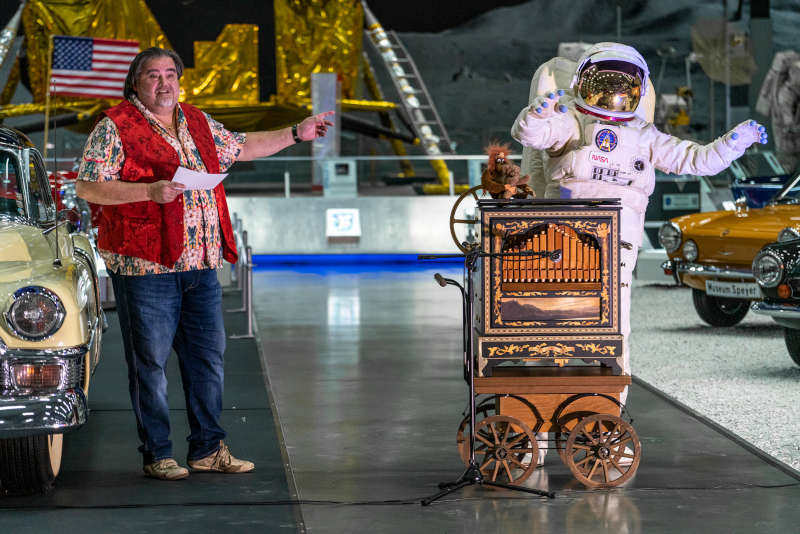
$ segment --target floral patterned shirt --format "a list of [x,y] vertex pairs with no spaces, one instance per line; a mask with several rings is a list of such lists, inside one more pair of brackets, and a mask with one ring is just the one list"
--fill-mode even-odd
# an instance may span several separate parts
[[[139,258],[117,254],[100,248],[100,253],[108,270],[121,275],[135,275],[158,274],[222,267],[222,242],[216,202],[213,190],[193,190],[184,192],[184,243],[183,252],[173,268]],[[97,182],[118,179],[125,160],[121,138],[115,123],[106,116],[98,124],[90,135],[85,147],[77,179]],[[208,172],[190,134],[185,117],[179,105],[177,109],[177,137],[173,136],[136,97],[132,96],[131,101],[142,113],[155,132],[167,141],[178,153],[181,166],[197,171]],[[246,134],[230,132],[221,124],[205,114],[215,144],[221,172],[225,172],[238,158],[246,138]]]

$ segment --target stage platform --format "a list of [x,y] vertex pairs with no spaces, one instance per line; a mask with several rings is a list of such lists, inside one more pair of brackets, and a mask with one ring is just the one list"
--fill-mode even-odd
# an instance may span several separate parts
[[[228,340],[224,421],[234,454],[256,461],[256,472],[244,475],[193,474],[188,480],[171,483],[145,479],[141,472],[116,317],[111,314],[101,366],[93,381],[90,422],[67,440],[63,467],[56,490],[48,496],[0,498],[0,523],[8,532],[35,533],[75,527],[94,532],[258,532],[404,533],[413,532],[531,532],[556,533],[791,532],[800,521],[800,474],[669,399],[637,377],[627,401],[643,446],[643,460],[634,479],[614,490],[587,490],[577,483],[553,451],[526,484],[558,493],[555,499],[473,486],[423,508],[418,501],[436,492],[438,482],[455,479],[464,471],[455,446],[456,431],[466,404],[466,387],[461,374],[461,307],[457,289],[437,286],[433,272],[461,279],[461,267],[451,264],[407,268],[401,266],[279,267],[255,271],[255,306],[259,340]],[[176,363],[172,362],[170,388],[175,455],[183,462],[187,429]],[[655,350],[697,360],[685,342],[695,331],[671,331],[675,343]],[[229,334],[245,331],[243,313],[225,313]],[[634,320],[634,333],[642,340],[661,324],[648,315],[646,327]],[[780,339],[780,333],[768,334],[758,322],[763,345]],[[769,421],[758,421],[763,435],[781,431]],[[239,294],[226,296],[225,308],[239,307]],[[660,298],[672,300],[677,292],[660,291]],[[652,350],[644,341],[636,341],[639,350]],[[786,354],[776,354],[774,359],[788,361]]]
[[[55,488],[49,495],[28,497],[0,497],[0,526],[3,532],[28,533],[58,532],[68,529],[99,533],[171,533],[219,532],[236,525],[240,532],[292,532],[299,516],[299,508],[287,503],[291,497],[259,355],[254,339],[228,339],[225,368],[225,392],[222,423],[229,435],[226,441],[235,455],[256,462],[257,470],[247,474],[228,475],[201,473],[180,481],[166,482],[145,478],[142,473],[135,419],[130,405],[125,359],[116,312],[108,312],[109,328],[104,335],[100,365],[92,379],[89,396],[90,416],[84,428],[65,436],[62,466]],[[186,465],[188,425],[177,359],[173,353],[168,370],[170,412],[174,455],[180,464]],[[225,313],[228,335],[246,332],[244,313]],[[240,291],[224,297],[223,305],[227,310],[241,307]]]

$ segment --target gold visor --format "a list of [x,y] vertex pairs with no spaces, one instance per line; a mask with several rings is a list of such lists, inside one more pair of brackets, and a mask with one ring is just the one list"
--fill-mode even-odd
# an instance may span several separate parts
[[588,65],[582,72],[579,79],[579,93],[585,104],[599,110],[618,112],[633,112],[637,107],[641,98],[642,86],[642,74],[638,69],[630,73],[621,69],[630,70],[631,65],[620,62],[600,62],[595,64]]

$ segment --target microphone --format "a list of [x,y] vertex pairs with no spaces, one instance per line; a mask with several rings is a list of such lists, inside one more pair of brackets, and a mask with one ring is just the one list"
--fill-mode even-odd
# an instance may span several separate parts
[[441,287],[445,287],[447,284],[447,282],[441,274],[435,272],[434,277],[436,281]]

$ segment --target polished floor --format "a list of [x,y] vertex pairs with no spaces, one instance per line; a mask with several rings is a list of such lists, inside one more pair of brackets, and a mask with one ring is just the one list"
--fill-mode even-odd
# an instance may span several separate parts
[[[558,493],[555,499],[473,485],[423,508],[418,501],[438,491],[437,483],[457,478],[463,470],[454,439],[468,397],[461,373],[461,310],[458,290],[435,284],[434,271],[460,280],[461,267],[449,264],[430,266],[304,267],[271,268],[254,272],[258,340],[230,340],[226,358],[226,394],[224,418],[233,452],[256,461],[258,470],[249,475],[193,475],[183,482],[167,483],[143,478],[135,448],[135,429],[128,403],[124,365],[114,316],[104,347],[102,365],[94,380],[89,424],[69,437],[59,486],[48,496],[0,499],[0,525],[8,532],[47,532],[68,524],[99,532],[264,532],[401,533],[416,532],[669,533],[794,532],[800,519],[800,474],[763,455],[722,428],[709,426],[702,416],[671,402],[650,385],[637,380],[628,399],[634,426],[643,443],[643,461],[634,479],[615,490],[585,490],[553,453],[525,484]],[[174,439],[179,460],[185,452],[186,422],[175,365],[170,386]],[[229,334],[244,332],[243,313],[226,313]],[[225,308],[238,308],[240,296],[235,293],[226,297]]]
[[[797,473],[784,466],[776,466],[638,382],[631,389],[629,404],[643,447],[643,461],[634,479],[621,489],[585,491],[553,452],[527,484],[557,492],[556,500],[480,487],[469,487],[426,508],[413,503],[437,491],[436,483],[456,478],[464,470],[455,448],[455,433],[468,397],[461,375],[461,311],[458,290],[435,284],[435,266],[425,270],[394,268],[291,268],[256,272],[256,310],[265,361],[287,451],[293,485],[300,499],[304,527],[310,532],[645,532],[793,532],[800,517],[795,503],[800,496]],[[460,280],[462,269],[451,265],[438,268],[443,274]],[[351,504],[321,505],[309,501],[329,500]]]

